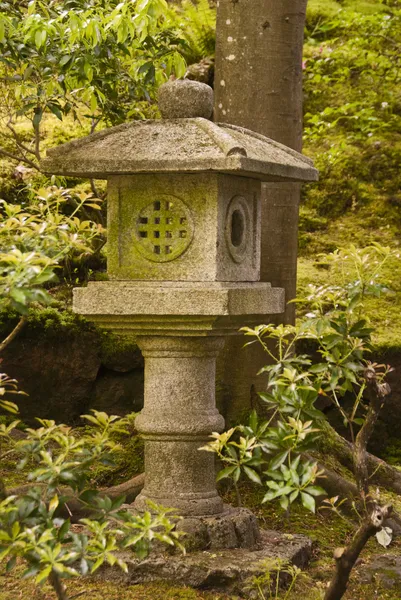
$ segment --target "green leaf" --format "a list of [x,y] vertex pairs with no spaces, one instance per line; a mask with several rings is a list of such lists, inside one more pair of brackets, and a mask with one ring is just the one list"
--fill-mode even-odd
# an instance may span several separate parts
[[64,66],[69,62],[70,62],[72,58],[73,57],[69,55],[65,55],[60,59],[59,64],[60,66]]
[[241,473],[241,471],[240,467],[236,467],[236,468],[233,474],[233,479],[236,484],[239,481]]
[[63,117],[60,108],[56,105],[52,103],[48,103],[47,105],[51,112],[61,121],[62,121]]
[[33,120],[33,124],[35,128],[38,128],[42,119],[43,113],[42,109],[35,109],[35,112]]
[[13,288],[10,292],[10,296],[18,303],[24,305],[26,304],[26,294],[22,290],[17,288]]
[[285,452],[280,453],[270,462],[269,467],[270,470],[275,470],[277,469],[284,463],[288,456],[289,452],[288,450],[284,451]]
[[41,583],[43,581],[48,578],[52,570],[52,566],[50,564],[49,566],[43,569],[37,576],[35,580],[37,584]]
[[263,499],[262,498],[262,503],[268,502],[273,500],[275,497],[275,493],[272,491],[268,491],[265,495]]
[[88,81],[91,82],[92,82],[94,71],[93,73],[93,69],[90,63],[86,62],[84,64],[84,72]]
[[98,107],[98,102],[97,97],[95,93],[94,92],[91,96],[90,101],[90,107],[92,112],[93,112],[94,114]]
[[47,34],[46,30],[37,30],[35,36],[35,44],[38,49],[45,43],[47,38]]
[[243,467],[244,471],[250,480],[261,485],[263,483],[262,482],[258,473],[252,469],[247,466],[244,465]]
[[327,495],[327,493],[322,487],[318,486],[308,486],[308,487],[304,489],[304,492],[316,497],[320,496]]
[[182,55],[177,52],[174,55],[173,65],[174,67],[174,72],[177,79],[183,78],[185,76],[186,70],[186,64],[185,60]]
[[313,497],[307,493],[303,492],[301,492],[301,500],[304,507],[308,510],[314,513],[316,509],[316,505],[315,501]]
[[70,520],[68,518],[62,525],[59,530],[58,533],[58,537],[62,542],[64,538],[69,531],[71,524]]
[[249,427],[253,430],[251,431],[256,432],[258,427],[258,416],[256,410],[253,410],[251,413],[249,420]]
[[281,506],[284,510],[287,510],[289,505],[289,500],[288,496],[285,495],[281,497],[279,501]]
[[218,474],[216,480],[219,481],[225,478],[231,477],[232,473],[233,474],[237,467],[235,466],[230,466],[221,470]]

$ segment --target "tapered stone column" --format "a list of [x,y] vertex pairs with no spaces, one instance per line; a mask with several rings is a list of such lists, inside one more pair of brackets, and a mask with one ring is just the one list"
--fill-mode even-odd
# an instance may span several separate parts
[[145,440],[145,488],[135,503],[136,509],[145,510],[147,500],[177,509],[182,516],[203,516],[220,514],[223,510],[223,503],[216,490],[214,458],[213,454],[198,449],[209,441],[210,434],[214,431],[223,431],[224,419],[217,411],[215,403],[215,371],[217,354],[225,343],[223,337],[182,337],[138,336],[138,342],[145,359],[145,403],[143,411],[136,419],[136,425]]

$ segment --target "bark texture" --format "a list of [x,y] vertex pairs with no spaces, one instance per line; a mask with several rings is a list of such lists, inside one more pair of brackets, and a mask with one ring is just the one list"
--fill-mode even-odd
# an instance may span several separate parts
[[[302,147],[302,50],[307,0],[221,0],[217,5],[217,35],[215,77],[215,121],[232,123],[252,130],[272,138],[297,150]],[[273,286],[285,287],[287,302],[296,296],[296,279],[300,188],[298,184],[271,184],[264,186],[262,197],[262,241],[261,280],[271,282]],[[233,339],[227,342],[226,349],[220,360],[220,368],[222,388],[229,398],[227,416],[229,420],[251,406],[252,389],[263,386],[263,380],[256,378],[256,373],[267,361],[262,349],[241,351],[242,341]],[[295,316],[294,305],[290,305],[279,321],[293,322]],[[274,319],[267,315],[264,320],[271,323]]]
[[[142,490],[144,485],[145,475],[141,474],[125,482],[115,486],[104,489],[99,492],[100,496],[106,496],[113,500],[125,496],[126,503],[132,503]],[[58,510],[57,515],[66,518],[70,518],[72,523],[77,523],[80,519],[89,517],[94,514],[94,509],[81,503],[70,488],[63,488],[59,491],[67,497],[66,503],[67,507],[64,505]],[[28,493],[32,487],[38,487],[38,484],[28,484],[17,487],[7,490],[7,494],[4,492],[4,497],[7,495],[21,495]]]
[[380,530],[391,514],[391,507],[387,506],[381,507],[376,505],[371,512],[362,523],[349,544],[346,549],[340,548],[335,551],[336,567],[335,574],[325,595],[325,600],[341,600],[346,591],[351,572],[361,552],[369,540],[376,532]]
[[[299,151],[302,147],[302,54],[307,0],[236,0],[220,0],[217,11],[217,34],[215,88],[215,120],[242,126],[272,138]],[[270,184],[265,187],[262,232],[262,280],[286,288],[288,300],[294,297],[296,286],[296,270],[298,238],[298,213],[300,188],[298,184],[278,185]],[[286,312],[289,320],[293,318],[293,307]]]
[[[320,426],[324,433],[321,438],[320,455],[329,454],[338,460],[342,465],[352,471],[354,470],[353,446],[333,429],[329,423],[325,423]],[[396,493],[401,495],[401,472],[381,459],[367,452],[366,455],[370,483],[378,485]]]
[[346,592],[351,572],[361,552],[370,538],[381,529],[392,513],[392,505],[380,506],[370,494],[370,487],[367,446],[374,430],[381,410],[391,390],[388,384],[381,381],[373,366],[368,366],[364,374],[367,385],[366,389],[370,404],[364,423],[356,437],[353,455],[354,473],[360,497],[365,510],[365,516],[350,542],[346,548],[338,548],[335,552],[334,556],[336,560],[336,570],[325,596],[325,600],[341,600]]

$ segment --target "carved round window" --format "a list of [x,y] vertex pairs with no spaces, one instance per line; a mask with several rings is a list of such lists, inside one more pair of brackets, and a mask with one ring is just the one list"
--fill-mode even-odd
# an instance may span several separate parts
[[225,233],[227,248],[232,258],[236,263],[240,263],[246,258],[250,232],[250,218],[248,205],[244,197],[239,196],[235,196],[231,201],[228,207],[226,218]]
[[194,230],[193,222],[189,209],[180,199],[173,196],[162,196],[143,208],[136,221],[136,232],[135,247],[148,260],[156,262],[166,262],[174,260],[184,253],[192,241]]

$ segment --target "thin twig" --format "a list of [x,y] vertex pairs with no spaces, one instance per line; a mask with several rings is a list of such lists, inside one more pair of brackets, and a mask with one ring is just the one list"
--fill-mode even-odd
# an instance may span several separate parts
[[4,148],[0,147],[0,154],[1,154],[10,158],[18,162],[23,162],[27,164],[31,167],[40,172],[40,169],[38,165],[29,159],[25,157],[19,156],[13,153],[6,151]]
[[[33,121],[33,125],[35,136],[35,155],[38,161],[40,162],[41,158],[40,149],[40,123],[35,123],[35,118]],[[36,117],[36,112],[35,115]]]
[[94,196],[101,199],[101,197],[96,185],[94,179],[91,178],[90,180],[90,184],[91,190]]
[[34,156],[36,156],[34,151],[23,143],[19,135],[12,125],[10,121],[7,124],[7,128],[11,131],[15,139],[17,146],[22,150],[24,150]]
[[27,321],[26,321],[25,317],[21,317],[20,321],[18,323],[11,333],[0,343],[0,353],[5,350],[5,349],[19,334],[25,326]]
[[49,577],[49,581],[56,593],[58,600],[69,600],[68,596],[67,595],[66,589],[61,580],[58,574],[54,571],[52,571]]

